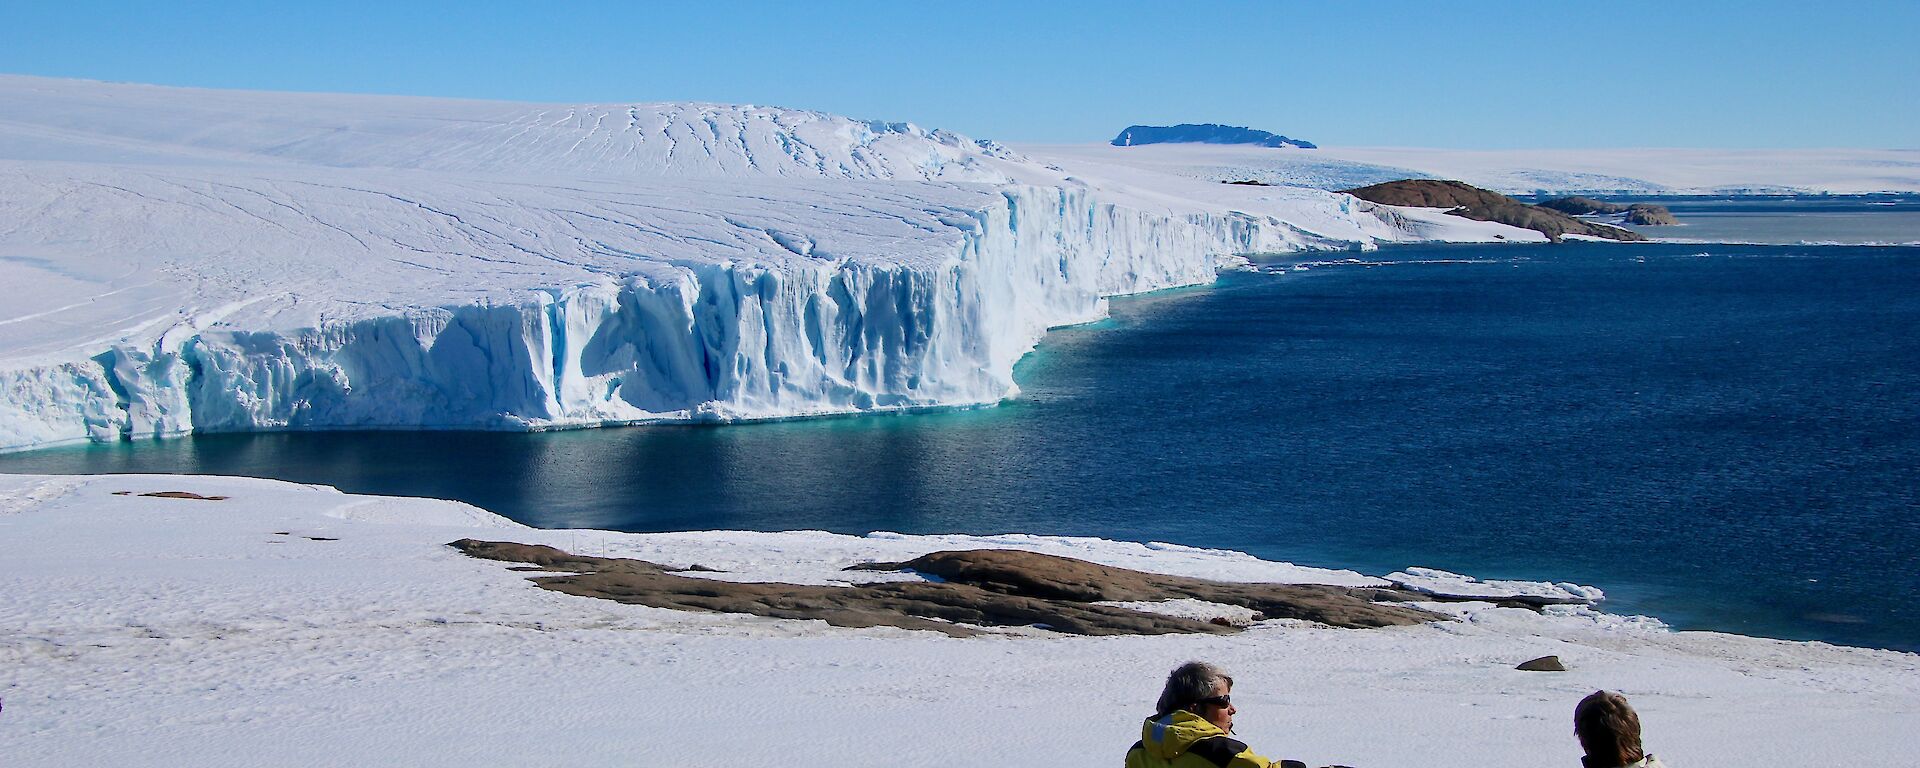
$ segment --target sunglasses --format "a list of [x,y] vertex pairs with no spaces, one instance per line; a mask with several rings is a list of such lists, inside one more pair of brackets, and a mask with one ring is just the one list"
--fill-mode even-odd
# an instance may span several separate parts
[[1195,705],[1209,705],[1223,708],[1231,706],[1231,697],[1229,693],[1221,695],[1198,699]]

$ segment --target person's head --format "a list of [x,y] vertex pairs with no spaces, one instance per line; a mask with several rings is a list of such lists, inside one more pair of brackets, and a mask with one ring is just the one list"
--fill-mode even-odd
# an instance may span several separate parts
[[1644,757],[1639,717],[1623,695],[1602,690],[1585,697],[1576,707],[1574,715],[1575,734],[1586,754],[1594,764],[1613,766],[1627,765]]
[[1156,712],[1160,717],[1177,710],[1187,710],[1207,720],[1227,732],[1232,732],[1233,715],[1238,711],[1231,703],[1230,695],[1233,679],[1218,667],[1204,662],[1192,661],[1177,667],[1169,676],[1157,703]]

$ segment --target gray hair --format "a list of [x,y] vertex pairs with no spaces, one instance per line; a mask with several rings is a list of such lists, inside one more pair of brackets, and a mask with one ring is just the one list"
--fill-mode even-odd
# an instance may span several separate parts
[[1176,710],[1188,708],[1202,699],[1212,696],[1218,683],[1223,682],[1231,689],[1234,680],[1216,665],[1198,661],[1190,661],[1173,670],[1166,682],[1156,707],[1156,714],[1163,716]]

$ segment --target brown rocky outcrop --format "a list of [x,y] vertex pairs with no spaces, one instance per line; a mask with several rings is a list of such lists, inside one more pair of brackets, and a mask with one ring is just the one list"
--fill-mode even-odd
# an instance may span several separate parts
[[1666,226],[1679,225],[1678,221],[1666,207],[1652,204],[1634,204],[1627,206],[1625,213],[1625,223],[1646,226]]
[[1364,200],[1389,205],[1451,209],[1449,213],[1473,220],[1495,222],[1542,232],[1552,241],[1559,242],[1566,234],[1579,235],[1626,241],[1643,241],[1648,238],[1629,230],[1583,221],[1556,210],[1523,203],[1511,197],[1456,181],[1411,179],[1383,183],[1344,191]]
[[1555,198],[1535,204],[1573,215],[1593,215],[1597,213],[1627,213],[1623,220],[1630,225],[1639,225],[1643,227],[1671,227],[1680,223],[1680,219],[1674,219],[1674,213],[1668,210],[1666,205],[1644,204],[1621,205],[1577,196],[1570,198]]
[[1443,618],[1428,611],[1380,602],[1431,599],[1401,590],[1308,585],[1230,583],[1146,573],[1036,553],[998,549],[934,553],[906,562],[855,566],[864,570],[909,570],[942,578],[940,582],[891,582],[854,586],[830,586],[729,582],[678,575],[674,570],[642,560],[577,556],[549,546],[461,539],[448,545],[473,557],[528,564],[524,570],[558,573],[530,578],[538,586],[564,593],[656,607],[823,621],[845,627],[892,626],[966,636],[988,626],[1041,626],[1058,632],[1087,635],[1191,633],[1231,633],[1241,628],[1232,624],[1146,613],[1093,602],[1190,598],[1245,607],[1269,617],[1299,618],[1341,627],[1376,627],[1414,624]]
[[1646,203],[1637,203],[1626,205],[1606,202],[1578,196],[1541,201],[1538,206],[1577,216],[1599,214],[1625,214],[1623,221],[1628,224],[1648,226],[1660,226],[1675,225],[1679,223],[1670,210],[1661,205]]
[[[142,497],[218,501],[230,498],[222,495],[203,495],[186,491],[156,491],[137,494]],[[122,496],[132,495],[131,491],[114,491],[111,495]]]
[[860,567],[910,571],[937,576],[949,583],[971,585],[993,592],[1078,602],[1113,601],[1152,601],[1187,598],[1248,608],[1270,618],[1302,619],[1342,627],[1375,627],[1408,624],[1438,618],[1431,613],[1403,607],[1382,605],[1378,602],[1432,599],[1403,590],[1303,584],[1276,584],[1224,582],[1135,571],[1068,558],[1017,550],[939,551],[897,564],[873,564]]
[[1606,202],[1580,196],[1572,196],[1547,200],[1537,203],[1536,205],[1572,215],[1615,214],[1627,212],[1628,206]]

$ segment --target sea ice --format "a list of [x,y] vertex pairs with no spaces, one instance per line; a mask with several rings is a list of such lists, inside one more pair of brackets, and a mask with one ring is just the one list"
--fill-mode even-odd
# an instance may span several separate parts
[[1410,567],[1404,570],[1386,575],[1385,580],[1401,588],[1441,597],[1516,601],[1540,604],[1592,604],[1605,599],[1602,589],[1567,582],[1555,583],[1507,580],[1493,580],[1483,581],[1473,577],[1425,567]]

